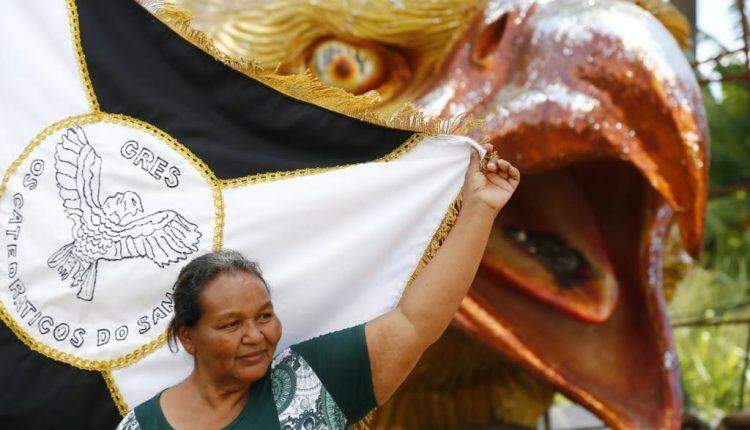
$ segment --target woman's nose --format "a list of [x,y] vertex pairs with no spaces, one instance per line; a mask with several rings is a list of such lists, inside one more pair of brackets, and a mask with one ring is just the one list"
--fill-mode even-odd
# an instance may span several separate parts
[[257,343],[263,340],[264,337],[263,334],[255,322],[247,322],[245,330],[242,339],[243,343],[253,344]]

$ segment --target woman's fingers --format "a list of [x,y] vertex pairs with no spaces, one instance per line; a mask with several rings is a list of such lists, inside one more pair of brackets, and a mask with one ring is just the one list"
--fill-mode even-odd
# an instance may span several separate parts
[[509,181],[520,181],[520,173],[518,169],[511,164],[506,159],[501,159],[495,151],[494,146],[490,144],[481,145],[490,155],[489,159],[480,160],[476,152],[472,151],[470,170],[475,169],[483,170],[487,175],[492,174]]
[[520,172],[516,167],[511,165],[510,168],[510,178],[516,181],[520,181]]
[[501,168],[503,176],[507,179],[510,179],[511,175],[510,171],[514,168],[508,161],[502,159]]
[[502,159],[502,170],[507,179],[520,180],[520,173],[518,169],[507,161]]
[[516,180],[520,179],[520,173],[517,168],[510,164],[507,160],[499,159],[497,162],[498,169],[498,173],[506,179],[516,179]]
[[491,161],[488,162],[484,173],[486,178],[492,183],[499,186],[505,183],[509,183],[514,187],[520,180],[520,173],[518,169],[512,165],[506,160],[494,157]]
[[485,169],[490,172],[495,173],[500,173],[503,169],[503,163],[508,163],[504,160],[500,159],[498,155],[493,155],[489,160],[486,165]]

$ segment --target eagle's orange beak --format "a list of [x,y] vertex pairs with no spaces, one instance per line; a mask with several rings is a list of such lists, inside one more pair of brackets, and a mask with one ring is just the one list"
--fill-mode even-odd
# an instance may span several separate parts
[[[708,168],[707,125],[696,79],[672,36],[651,14],[627,2],[491,1],[476,18],[443,65],[439,80],[417,100],[426,110],[444,115],[466,112],[485,121],[497,151],[523,171],[519,189],[498,217],[476,281],[456,318],[455,324],[525,366],[597,414],[614,428],[679,428],[681,405],[676,354],[664,304],[661,273],[665,234],[673,220],[679,225],[685,248],[695,257],[701,248]],[[452,98],[437,97],[451,87]]]

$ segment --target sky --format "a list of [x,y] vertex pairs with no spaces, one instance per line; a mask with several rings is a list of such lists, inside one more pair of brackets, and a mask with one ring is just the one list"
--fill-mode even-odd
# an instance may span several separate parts
[[[731,12],[730,7],[734,0],[697,0],[697,26],[699,30],[712,36],[728,50],[738,49],[742,46],[741,37],[736,15]],[[701,61],[712,57],[723,50],[716,43],[708,41],[699,41],[696,47],[696,60]],[[720,98],[720,89],[718,84],[712,84],[708,86],[715,97]],[[709,64],[700,68],[704,75],[711,76]],[[746,0],[748,10],[750,10],[750,0]]]
[[[740,47],[740,35],[735,26],[736,17],[730,13],[730,6],[734,0],[697,0],[697,27],[704,32],[709,34],[717,39],[729,49],[735,49]],[[697,58],[700,60],[715,55],[717,47],[713,44],[709,43],[703,43],[698,45]],[[750,0],[747,0],[748,8],[750,8]]]

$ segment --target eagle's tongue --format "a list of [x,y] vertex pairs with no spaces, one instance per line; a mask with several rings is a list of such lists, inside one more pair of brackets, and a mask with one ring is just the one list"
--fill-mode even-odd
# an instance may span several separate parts
[[510,203],[503,209],[494,226],[482,264],[480,276],[502,280],[503,284],[517,288],[580,319],[593,322],[601,322],[611,315],[618,297],[618,286],[610,263],[603,246],[596,220],[586,199],[569,171],[557,171],[552,173],[532,174],[524,177]]

